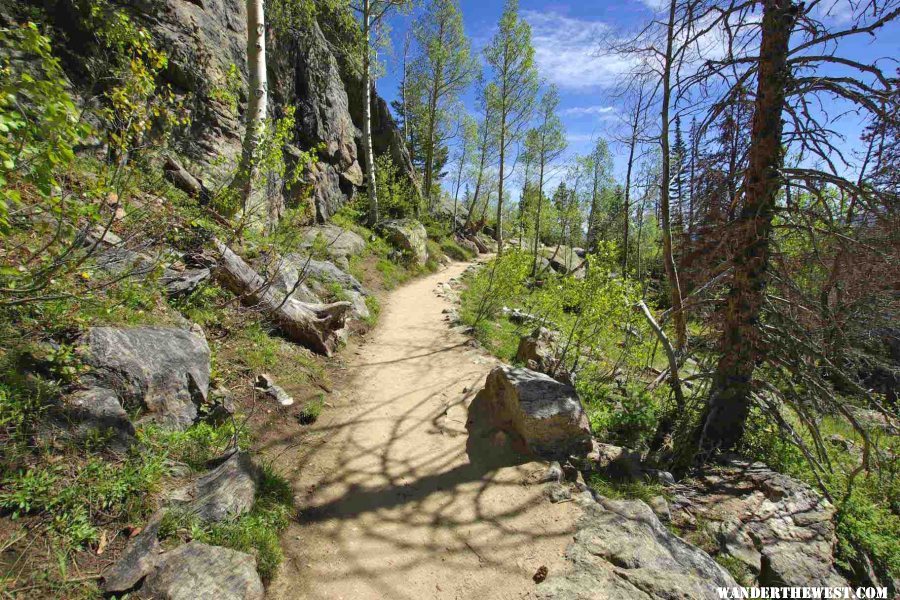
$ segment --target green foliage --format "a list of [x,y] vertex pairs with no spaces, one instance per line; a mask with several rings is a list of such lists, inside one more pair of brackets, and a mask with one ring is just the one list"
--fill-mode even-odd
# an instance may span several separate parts
[[379,214],[386,218],[402,218],[410,216],[415,212],[416,195],[408,179],[402,175],[388,154],[383,154],[375,157],[376,185],[378,198]]
[[494,260],[469,280],[467,290],[462,298],[461,317],[465,323],[475,326],[484,320],[496,318],[502,307],[518,301],[527,295],[525,284],[532,265],[531,259],[526,253],[516,250],[510,250]]
[[57,463],[41,463],[5,475],[0,494],[0,509],[10,511],[15,518],[25,514],[40,514],[51,530],[61,535],[65,542],[77,547],[96,541],[98,534],[95,522],[100,516],[117,513],[139,517],[149,508],[150,493],[154,491],[164,473],[163,459],[159,455],[145,456],[134,453],[122,464],[112,464],[97,456],[81,461]]
[[621,445],[634,448],[644,446],[655,430],[664,403],[668,393],[664,387],[648,392],[644,383],[632,380],[622,385],[611,383],[597,377],[596,373],[589,369],[576,381],[576,388],[585,405],[593,433],[600,438]]
[[74,162],[74,148],[89,132],[88,128],[79,118],[78,110],[69,91],[69,86],[58,60],[52,53],[49,39],[40,33],[36,24],[28,23],[23,26],[0,30],[0,235],[7,229],[9,207],[18,205],[22,201],[20,185],[33,186],[43,197],[50,198],[59,185],[59,173]]

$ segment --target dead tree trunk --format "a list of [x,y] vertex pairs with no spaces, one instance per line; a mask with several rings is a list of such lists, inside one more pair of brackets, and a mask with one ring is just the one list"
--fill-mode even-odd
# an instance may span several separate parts
[[351,308],[350,302],[338,302],[330,304],[311,304],[302,302],[291,297],[283,298],[271,290],[269,283],[226,245],[216,240],[214,244],[220,257],[215,277],[226,289],[239,296],[242,303],[246,306],[259,309],[271,319],[288,339],[326,356],[330,356],[340,343],[338,332],[344,328],[346,315]]
[[724,314],[725,324],[721,339],[721,355],[713,380],[708,403],[695,436],[694,449],[700,452],[699,458],[704,460],[716,451],[732,449],[741,439],[751,403],[752,379],[755,367],[765,354],[759,328],[767,278],[772,230],[777,197],[782,184],[781,168],[783,163],[782,133],[783,127],[782,114],[789,74],[787,62],[790,36],[799,9],[792,0],[764,0],[764,7],[758,73],[758,87],[753,117],[748,164],[744,185],[744,203],[735,225],[735,250],[733,258],[733,274]]

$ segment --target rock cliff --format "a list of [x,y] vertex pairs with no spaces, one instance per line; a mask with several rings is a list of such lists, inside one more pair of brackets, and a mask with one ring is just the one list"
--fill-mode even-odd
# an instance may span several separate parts
[[[353,59],[343,48],[350,47],[346,35],[330,24],[317,21],[332,17],[322,16],[297,20],[290,26],[268,27],[269,115],[280,118],[288,105],[295,108],[295,128],[287,150],[288,162],[301,151],[316,149],[317,162],[303,174],[300,184],[291,189],[276,185],[269,193],[283,196],[287,207],[307,203],[317,221],[324,222],[357,193],[364,184],[361,134],[362,124],[362,81]],[[184,103],[190,115],[190,125],[175,135],[172,148],[188,160],[188,170],[200,178],[207,189],[214,189],[226,182],[240,154],[247,86],[246,35],[246,9],[243,0],[115,0],[114,4],[126,10],[131,17],[150,32],[157,46],[167,52],[168,64],[163,74],[164,81]],[[57,48],[75,85],[83,83],[85,64],[92,47],[92,33],[83,29],[83,14],[89,3],[79,0],[26,0],[21,4],[0,0],[0,13],[16,18],[31,8],[43,10],[61,34],[62,46]],[[401,135],[384,99],[374,94],[372,115],[373,144],[376,155],[388,154],[401,171],[413,180],[413,168]],[[231,85],[235,88],[237,109],[220,93]]]

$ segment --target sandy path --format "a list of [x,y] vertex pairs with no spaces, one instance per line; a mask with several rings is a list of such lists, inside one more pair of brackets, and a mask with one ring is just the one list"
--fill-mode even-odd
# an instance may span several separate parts
[[466,406],[481,385],[494,360],[464,345],[465,337],[450,330],[441,313],[450,303],[434,294],[437,284],[461,273],[467,265],[460,263],[394,291],[387,300],[380,324],[348,362],[346,383],[328,400],[336,405],[325,413],[308,442],[291,457],[292,478],[301,514],[283,537],[286,559],[268,593],[271,599],[335,599],[524,598],[536,587],[530,578],[542,564],[553,573],[565,568],[564,552],[579,512],[574,503],[552,504],[542,497],[542,486],[524,484],[545,467],[535,463],[497,469],[471,462],[466,451]]

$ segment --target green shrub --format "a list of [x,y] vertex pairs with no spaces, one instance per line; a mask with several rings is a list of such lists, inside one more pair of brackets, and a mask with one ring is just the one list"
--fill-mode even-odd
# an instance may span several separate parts
[[308,401],[306,403],[299,413],[298,418],[301,424],[311,424],[317,421],[324,407],[324,394],[318,394],[315,398]]

